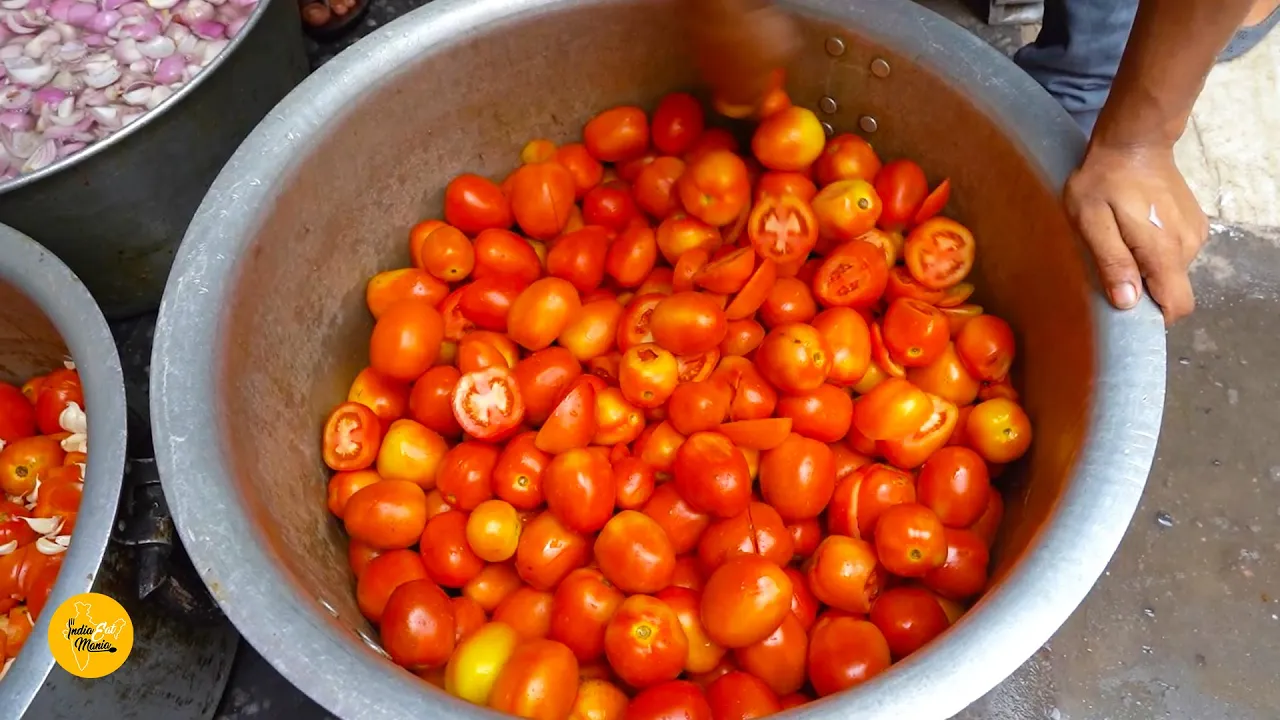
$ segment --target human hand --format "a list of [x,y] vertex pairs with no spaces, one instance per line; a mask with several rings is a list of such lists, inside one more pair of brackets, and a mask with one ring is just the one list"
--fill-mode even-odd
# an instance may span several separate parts
[[1113,305],[1125,310],[1137,305],[1145,281],[1148,292],[1162,310],[1167,325],[1191,313],[1196,303],[1188,275],[1189,266],[1207,239],[1209,222],[1176,166],[1170,147],[1112,146],[1097,142],[1096,135],[1082,164],[1067,182],[1063,197],[1068,215],[1093,253],[1104,288]]
[[789,17],[766,0],[686,0],[688,23],[695,58],[704,80],[708,83],[717,99],[732,105],[755,106],[769,89],[773,71],[785,66],[800,44],[797,30]]

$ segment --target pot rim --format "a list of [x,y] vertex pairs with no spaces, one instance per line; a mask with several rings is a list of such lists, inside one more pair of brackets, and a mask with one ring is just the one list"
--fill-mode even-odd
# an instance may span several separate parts
[[17,288],[42,310],[60,334],[80,372],[93,451],[88,453],[84,488],[78,522],[44,613],[36,621],[31,637],[0,684],[0,707],[21,717],[41,687],[55,662],[46,639],[53,610],[69,597],[91,591],[112,533],[123,479],[126,445],[126,399],[121,364],[112,334],[98,306],[78,277],[47,249],[6,225],[0,225],[0,280]]
[[[489,27],[566,6],[563,0],[437,0],[402,17],[337,56],[295,89],[248,137],[214,183],[181,246],[162,302],[152,357],[152,421],[161,478],[182,539],[205,583],[242,634],[289,680],[330,711],[344,718],[393,718],[411,710],[426,719],[497,715],[441,693],[432,696],[409,672],[392,672],[375,651],[348,640],[316,601],[292,582],[267,582],[274,559],[249,524],[229,481],[233,469],[223,456],[216,402],[218,379],[209,348],[226,346],[220,337],[228,293],[238,277],[238,265],[280,186],[339,112],[392,83],[424,55],[443,52]],[[1151,464],[1162,417],[1165,379],[1165,336],[1158,308],[1148,300],[1129,312],[1115,311],[1093,282],[1089,300],[1096,336],[1094,396],[1089,412],[1091,430],[1083,440],[1070,481],[1050,517],[999,585],[942,638],[859,688],[792,710],[791,718],[945,718],[955,714],[1005,679],[1055,632],[1084,598],[1116,549],[1138,504]],[[1083,154],[1085,139],[1066,113],[1042,88],[979,38],[909,0],[799,0],[787,6],[801,14],[857,27],[954,84],[992,117],[1033,162],[1049,187],[1061,188]],[[631,4],[632,0],[596,0],[598,5]]]
[[172,109],[203,84],[209,75],[215,72],[238,47],[259,22],[269,3],[276,0],[259,0],[258,4],[237,35],[229,41],[227,46],[189,83],[132,123],[100,141],[90,144],[80,151],[60,159],[48,166],[37,171],[17,176],[6,182],[0,180],[0,200],[6,192],[15,191],[58,173],[102,152],[141,130]]

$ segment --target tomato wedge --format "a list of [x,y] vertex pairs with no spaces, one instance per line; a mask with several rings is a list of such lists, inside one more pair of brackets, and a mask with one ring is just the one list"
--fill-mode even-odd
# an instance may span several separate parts
[[839,247],[828,256],[819,268],[812,284],[815,296],[824,306],[866,308],[874,304],[884,292],[888,279],[888,267],[881,249],[863,240],[854,240]]
[[871,337],[872,357],[875,362],[888,376],[900,378],[905,377],[905,368],[893,358],[884,341],[881,325],[878,321],[871,324]]
[[904,252],[906,265],[913,278],[928,289],[944,290],[963,281],[973,267],[976,248],[973,234],[960,223],[945,217],[935,217],[917,226],[908,235]]
[[792,419],[788,417],[738,421],[720,424],[719,431],[739,447],[763,451],[773,449],[779,446],[787,439],[792,427]]
[[963,304],[953,307],[941,307],[939,308],[947,319],[950,327],[950,334],[953,339],[957,337],[968,321],[984,313],[982,306],[974,304]]
[[700,354],[677,356],[678,376],[680,383],[705,381],[715,369],[719,361],[721,353],[717,347]]
[[725,309],[725,315],[728,320],[739,320],[750,317],[764,304],[778,277],[778,267],[774,261],[765,257],[744,286],[734,297]]
[[576,380],[539,430],[535,438],[535,447],[553,456],[572,449],[587,447],[597,430],[596,382],[600,379],[589,374]]
[[916,213],[912,225],[919,225],[936,216],[944,209],[950,197],[951,189],[949,179],[944,179],[925,199]]
[[323,432],[323,460],[330,468],[337,471],[351,471],[363,469],[372,465],[376,459],[381,439],[381,423],[373,410],[362,404],[354,402],[345,402],[333,410],[325,424]]
[[962,282],[944,291],[944,296],[935,303],[940,308],[949,308],[958,306],[967,302],[976,289],[972,283]]
[[617,347],[620,352],[624,352],[634,346],[654,342],[650,324],[652,314],[658,303],[665,299],[666,295],[662,294],[645,294],[636,296],[626,308],[619,322],[617,338]]
[[748,220],[747,231],[753,247],[762,258],[770,259],[777,263],[785,263],[803,259],[809,254],[817,243],[818,233],[818,224],[813,211],[808,203],[793,195],[770,195],[761,198],[752,211]]
[[754,269],[756,255],[752,248],[738,248],[702,266],[693,278],[696,285],[711,292],[728,295],[741,291],[750,279]]
[[913,299],[935,305],[948,296],[948,291],[928,289],[915,280],[905,266],[895,266],[889,272],[884,298],[889,303],[901,298]]
[[933,412],[918,431],[906,438],[899,440],[877,440],[877,451],[894,466],[905,469],[912,469],[920,466],[935,452],[946,444],[956,427],[959,413],[956,405],[936,395],[928,394],[933,406]]
[[444,339],[456,342],[460,341],[465,335],[476,327],[475,323],[463,313],[461,305],[462,296],[469,286],[463,286],[453,291],[442,301],[438,309],[444,321]]
[[507,367],[493,366],[461,375],[455,387],[451,405],[455,418],[466,433],[478,439],[487,440],[499,439],[514,431],[524,418],[525,406],[515,377]]

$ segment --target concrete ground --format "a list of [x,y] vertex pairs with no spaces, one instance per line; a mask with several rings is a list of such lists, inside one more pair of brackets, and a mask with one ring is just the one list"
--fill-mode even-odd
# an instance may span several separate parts
[[[1156,461],[1141,505],[1115,558],[1088,598],[1058,633],[1013,676],[957,717],[967,720],[1272,720],[1280,715],[1280,691],[1273,682],[1280,664],[1280,441],[1280,374],[1266,370],[1280,346],[1280,32],[1247,57],[1214,70],[1177,152],[1180,165],[1213,222],[1213,239],[1194,266],[1193,279],[1199,305],[1196,315],[1169,331],[1168,394]],[[320,717],[324,714],[281,679],[245,644],[218,717],[242,718],[264,712],[277,717]],[[1034,37],[1034,28],[989,28],[952,0],[927,0],[927,4],[981,34],[1007,53]]]

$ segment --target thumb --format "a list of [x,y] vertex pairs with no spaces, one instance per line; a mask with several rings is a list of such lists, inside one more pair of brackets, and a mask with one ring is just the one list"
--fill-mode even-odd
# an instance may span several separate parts
[[1103,286],[1112,304],[1120,309],[1129,309],[1136,306],[1140,297],[1142,281],[1137,263],[1121,234],[1115,216],[1107,203],[1094,202],[1081,208],[1075,219],[1080,233],[1093,254]]

